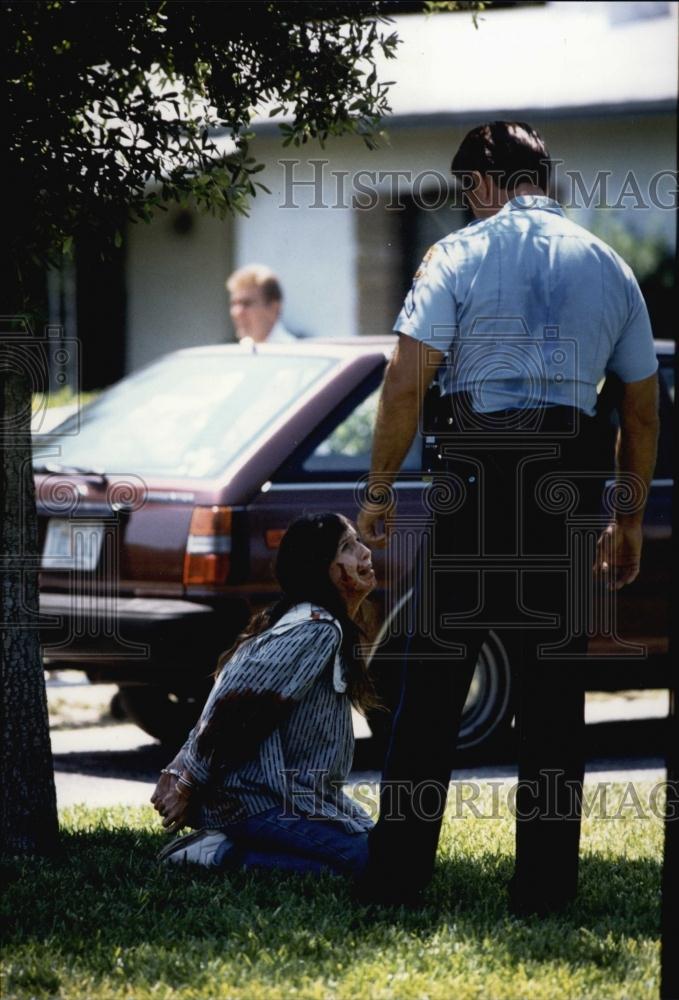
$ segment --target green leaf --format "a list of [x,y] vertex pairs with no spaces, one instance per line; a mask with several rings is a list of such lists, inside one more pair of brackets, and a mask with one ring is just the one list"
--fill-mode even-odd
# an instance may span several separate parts
[[[329,136],[376,131],[387,106],[385,85],[377,82],[376,58],[394,53],[398,38],[381,27],[386,23],[381,3],[327,4],[259,4],[257,17],[241,25],[239,17],[222,17],[221,5],[153,2],[97,4],[96,17],[81,19],[78,5],[57,0],[24,4],[12,1],[4,7],[7,35],[15,41],[11,56],[11,79],[7,108],[11,123],[8,165],[16,203],[26,206],[9,233],[9,249],[19,261],[58,259],[80,227],[98,231],[103,243],[119,247],[120,234],[110,220],[125,217],[148,219],[168,201],[195,196],[201,212],[242,212],[258,185],[253,179],[265,166],[247,153],[253,109],[267,105],[270,119],[288,112],[292,120],[278,123],[281,145],[300,147],[316,136],[322,145]],[[218,134],[230,135],[237,147],[235,157],[223,157],[215,142]]]

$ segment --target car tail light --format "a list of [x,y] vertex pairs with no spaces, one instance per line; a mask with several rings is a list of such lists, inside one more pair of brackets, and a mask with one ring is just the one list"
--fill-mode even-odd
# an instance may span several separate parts
[[230,567],[232,515],[232,508],[220,506],[194,507],[184,561],[183,581],[184,585],[216,585],[225,583]]
[[287,529],[267,529],[265,533],[265,539],[267,547],[271,549],[277,549],[280,545],[282,539]]

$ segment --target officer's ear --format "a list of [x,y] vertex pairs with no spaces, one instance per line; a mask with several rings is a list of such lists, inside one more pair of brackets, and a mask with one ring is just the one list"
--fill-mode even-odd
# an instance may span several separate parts
[[469,176],[470,178],[467,189],[467,193],[477,197],[483,193],[485,178],[479,171],[472,171]]
[[472,211],[476,214],[492,207],[494,194],[494,186],[491,179],[487,175],[483,174],[478,171],[472,171],[469,176],[470,178],[465,192],[468,204]]

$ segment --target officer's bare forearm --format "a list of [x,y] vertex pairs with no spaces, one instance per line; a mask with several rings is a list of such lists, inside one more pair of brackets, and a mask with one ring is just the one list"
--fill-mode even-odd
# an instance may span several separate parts
[[620,435],[618,440],[617,459],[618,470],[621,475],[630,474],[637,478],[643,485],[643,502],[633,511],[628,514],[616,514],[616,520],[622,525],[640,524],[643,518],[643,514],[656,462],[658,433],[659,429],[657,375],[625,387],[620,409]]
[[416,387],[405,389],[386,377],[379,404],[374,433],[370,480],[385,483],[393,483],[413,441],[418,426],[420,407],[420,397]]
[[615,517],[619,523],[624,524],[640,523],[643,519],[643,515],[646,504],[656,462],[658,429],[658,422],[637,427],[632,433],[621,432],[618,444],[618,468],[621,478],[626,474],[631,474],[638,478],[643,484],[643,503],[639,504],[635,510],[627,514],[619,513]]
[[444,358],[442,353],[402,333],[387,368],[379,404],[374,434],[371,469],[371,480],[390,483],[394,480],[409,450],[418,429],[418,422],[425,393]]

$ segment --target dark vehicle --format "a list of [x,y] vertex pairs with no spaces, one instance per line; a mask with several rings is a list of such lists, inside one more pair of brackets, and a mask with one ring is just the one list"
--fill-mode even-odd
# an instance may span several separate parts
[[[358,483],[369,469],[372,430],[381,379],[395,339],[363,337],[344,342],[301,341],[297,344],[250,349],[234,344],[173,352],[107,390],[97,400],[36,441],[34,456],[41,550],[41,632],[47,669],[83,669],[92,682],[117,683],[121,708],[144,730],[167,743],[183,738],[202,706],[219,653],[229,646],[252,610],[275,598],[270,562],[286,525],[301,512],[332,508],[355,518],[359,499]],[[642,576],[619,594],[617,622],[607,622],[591,642],[597,658],[587,665],[589,688],[666,687],[671,473],[671,413],[673,344],[660,343],[663,432],[656,475],[647,511]],[[402,581],[427,518],[429,481],[423,473],[422,441],[416,438],[397,482],[398,516],[387,565],[384,552],[374,552],[382,635],[392,637],[374,648],[373,669],[386,704],[392,703],[397,684],[399,636],[408,625],[398,619],[405,604]],[[482,650],[465,710],[459,745],[466,748],[485,746],[505,734],[512,721],[512,635],[493,632]],[[377,743],[384,743],[389,715],[380,712],[368,720]]]

